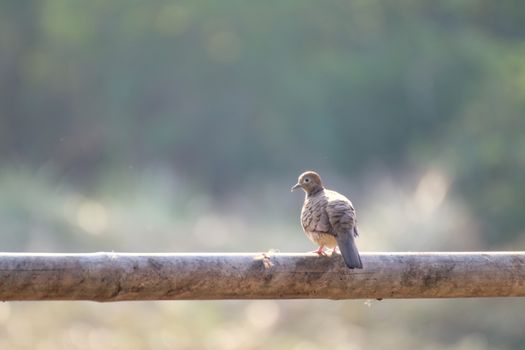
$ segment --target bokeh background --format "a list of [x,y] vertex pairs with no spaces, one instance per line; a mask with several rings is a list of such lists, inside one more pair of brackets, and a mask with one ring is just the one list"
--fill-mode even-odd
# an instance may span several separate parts
[[[298,217],[303,195],[288,192],[301,170],[319,170],[327,185],[348,195],[357,207],[362,234],[358,245],[363,251],[523,250],[525,246],[525,5],[524,1],[397,1],[359,0],[242,2],[238,1],[39,0],[15,1],[0,0],[0,250],[44,252],[140,251],[157,252],[220,251],[308,251],[314,248],[301,231]],[[328,347],[334,349],[525,349],[525,305],[522,299],[483,300],[143,302],[107,304],[80,302],[0,303],[0,349],[279,349],[308,350]]]

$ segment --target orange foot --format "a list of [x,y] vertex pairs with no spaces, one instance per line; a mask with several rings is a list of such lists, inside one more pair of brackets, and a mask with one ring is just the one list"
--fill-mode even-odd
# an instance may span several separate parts
[[325,256],[327,255],[324,250],[324,246],[321,246],[316,250],[311,253],[316,253],[320,256]]

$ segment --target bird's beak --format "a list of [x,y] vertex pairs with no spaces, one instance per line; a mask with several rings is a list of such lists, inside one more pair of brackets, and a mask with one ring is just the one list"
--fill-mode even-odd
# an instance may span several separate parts
[[291,192],[292,192],[297,189],[301,187],[301,185],[302,184],[298,183],[296,184],[291,188]]

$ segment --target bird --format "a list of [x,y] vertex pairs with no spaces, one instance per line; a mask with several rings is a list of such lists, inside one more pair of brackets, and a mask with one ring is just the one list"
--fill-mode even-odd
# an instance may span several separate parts
[[298,181],[291,189],[292,192],[300,188],[304,190],[305,196],[300,218],[302,227],[307,237],[320,247],[314,252],[320,255],[325,255],[323,247],[332,248],[332,254],[336,251],[336,247],[338,246],[345,263],[349,269],[362,269],[363,265],[356,244],[355,239],[359,234],[356,219],[356,212],[352,203],[347,197],[335,191],[325,189],[319,174],[313,171],[306,171],[299,176]]

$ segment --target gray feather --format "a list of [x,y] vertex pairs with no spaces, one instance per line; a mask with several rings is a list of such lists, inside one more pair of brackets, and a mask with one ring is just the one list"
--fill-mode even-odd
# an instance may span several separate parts
[[363,267],[359,253],[353,235],[349,232],[344,232],[346,233],[336,235],[336,239],[343,258],[347,266],[351,269],[355,268],[362,269]]

